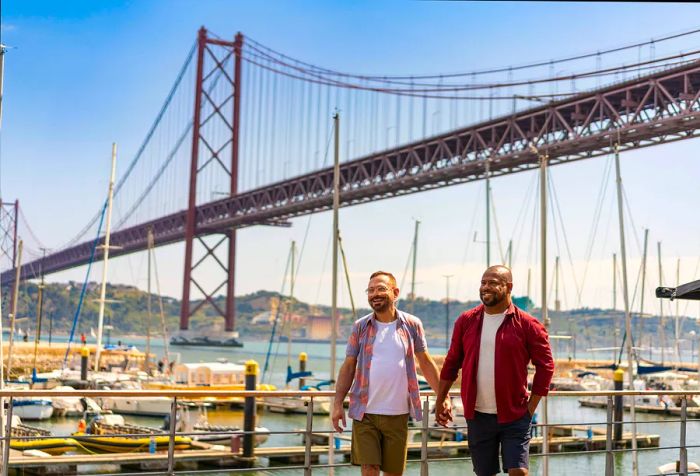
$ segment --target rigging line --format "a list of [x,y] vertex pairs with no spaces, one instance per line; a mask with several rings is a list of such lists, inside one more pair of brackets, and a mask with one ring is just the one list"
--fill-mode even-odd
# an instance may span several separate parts
[[325,275],[326,265],[333,237],[331,233],[328,239],[326,248],[323,259],[321,269],[323,270],[319,274],[319,281],[317,287],[316,295],[314,301],[318,304],[322,284],[324,280]]
[[[525,193],[525,198],[522,202],[518,215],[511,234],[512,238],[524,236],[524,229],[526,222],[526,215],[530,205],[530,201],[534,198],[533,189],[536,182],[537,174],[532,174],[528,187]],[[515,244],[515,248],[510,252],[512,253],[511,260],[515,263],[520,247],[520,243],[524,240],[518,239]],[[520,233],[518,233],[518,227],[520,227]]]
[[[185,61],[178,74],[175,81],[168,94],[165,101],[139,149],[127,168],[124,174],[117,182],[114,189],[114,196],[116,197],[140,159],[146,147],[150,141],[166,111],[171,103],[176,91],[178,88],[193,57],[196,50],[197,43],[195,42],[191,48],[187,56]],[[72,239],[65,244],[57,248],[59,249],[66,248],[80,240],[95,223],[103,212],[99,211],[80,232]]]
[[161,291],[158,271],[157,260],[155,254],[155,246],[148,251],[151,253],[153,265],[154,276],[156,287],[156,291],[158,296],[159,310],[164,342],[164,351],[167,362],[170,363],[169,344],[169,333],[164,312],[163,297]]
[[612,163],[612,158],[609,154],[604,169],[604,173],[602,177],[593,216],[593,222],[589,232],[589,237],[585,257],[584,270],[578,297],[578,305],[580,306],[582,302],[582,297],[595,242],[595,238],[600,222],[604,202],[611,176]]
[[[563,81],[572,81],[577,79],[603,77],[617,74],[621,72],[638,72],[646,69],[663,68],[667,62],[682,58],[700,55],[700,49],[684,52],[638,63],[625,64],[603,69],[592,70],[560,76],[554,75],[537,79],[519,80],[508,82],[465,84],[450,84],[446,85],[432,84],[417,88],[415,83],[411,84],[410,91],[418,91],[422,93],[453,92],[482,90],[489,89],[489,98],[498,98],[492,95],[492,90],[517,86],[525,86],[544,83],[553,84]],[[362,86],[358,83],[350,83],[345,81],[330,79],[321,75],[314,74],[310,71],[276,61],[280,65],[297,72],[288,72],[278,68],[264,65],[261,61],[257,61],[252,57],[243,57],[244,60],[258,66],[281,74],[311,82],[319,82],[352,89],[366,89],[379,92],[384,92],[397,94],[409,91],[407,87],[396,88],[373,86]],[[553,92],[549,96],[559,96],[559,93]],[[683,61],[693,62],[693,58]]]
[[[481,204],[478,200],[473,200],[474,207],[470,224],[467,230],[467,238],[460,268],[463,271],[457,275],[456,289],[458,294],[461,288],[461,282],[462,276],[467,274],[463,272],[466,266],[468,255],[472,241],[470,238],[475,227],[477,215],[479,209]],[[479,196],[481,196],[481,192],[479,192]],[[483,182],[484,187],[486,182]]]
[[500,257],[503,264],[507,264],[503,250],[503,246],[500,234],[500,228],[498,224],[495,205],[492,190],[490,186],[488,192],[490,196],[490,202],[496,234],[497,240],[497,244]]
[[75,312],[63,363],[64,368],[66,366],[71,344],[75,334],[75,331],[82,307],[83,302],[89,279],[90,273],[100,239],[100,235],[102,228],[102,226],[107,209],[107,200],[105,200],[101,216],[99,223],[96,237],[94,240],[86,272],[77,307]]
[[642,254],[642,247],[632,213],[624,184],[622,182],[622,189],[624,200],[625,207],[628,216],[630,220],[630,224],[632,228],[631,234],[634,236],[637,247],[637,250],[640,255]]
[[[600,56],[659,43],[699,33],[700,29],[694,29],[684,32],[670,34],[660,38],[619,47],[611,48],[605,50],[574,55],[553,60],[543,60],[527,64],[479,70],[468,72],[449,73],[438,75],[429,74],[425,75],[398,76],[394,75],[375,76],[373,75],[356,75],[357,79],[362,79],[369,80],[381,78],[385,82],[398,79],[432,79],[440,77],[450,77],[471,76],[499,73],[510,71],[516,71],[568,62]],[[310,67],[316,68],[329,74],[349,76],[356,76],[352,74],[340,72],[316,66],[288,56],[274,50],[246,36],[246,45],[250,47],[250,44],[263,48],[279,56],[292,60]]]
[[[315,214],[310,214],[308,218],[303,240],[301,248],[299,253],[299,257],[294,278],[295,282],[298,277],[301,266],[302,259],[306,245],[310,229],[312,218]],[[324,159],[323,163],[321,168],[325,168],[332,138],[334,137],[335,122],[333,121],[330,126]]]
[[[262,375],[261,382],[265,382],[265,378],[269,367],[269,360],[271,351],[278,322],[280,306],[281,308],[284,302],[283,298],[286,286],[287,275],[290,267],[292,257],[291,250],[289,251],[284,273],[278,300],[278,304],[275,310],[275,314],[273,320],[272,331],[269,343]],[[279,340],[278,338],[277,348],[279,348]],[[273,366],[276,359],[276,354],[273,362]]]
[[577,295],[580,295],[581,293],[576,274],[573,259],[565,226],[564,225],[564,221],[556,188],[553,178],[551,174],[551,170],[548,169],[548,181],[553,199],[559,219],[559,223],[561,228],[566,251]]

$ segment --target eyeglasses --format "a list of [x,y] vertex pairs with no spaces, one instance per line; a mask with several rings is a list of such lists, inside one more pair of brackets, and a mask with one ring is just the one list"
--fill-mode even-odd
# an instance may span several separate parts
[[378,293],[385,293],[387,292],[391,289],[385,286],[378,286],[376,287],[367,288],[364,292],[368,295]]

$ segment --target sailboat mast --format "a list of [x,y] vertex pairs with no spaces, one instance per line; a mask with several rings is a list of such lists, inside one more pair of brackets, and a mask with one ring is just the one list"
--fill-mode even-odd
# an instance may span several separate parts
[[644,302],[645,286],[647,262],[648,238],[649,229],[645,229],[644,232],[643,257],[642,260],[640,300],[640,309],[638,318],[637,323],[638,328],[637,333],[639,345],[641,348],[643,329],[643,324]]
[[14,341],[17,304],[19,289],[19,285],[21,277],[21,265],[23,245],[23,241],[21,239],[18,244],[17,253],[17,260],[15,268],[16,271],[15,276],[11,306],[10,323],[10,331],[8,349],[8,356],[7,373],[6,378],[11,378],[11,374],[13,355],[13,345]]
[[290,299],[286,314],[287,314],[286,324],[287,338],[287,363],[288,367],[291,366],[291,361],[292,323],[292,316],[294,309],[294,295],[295,277],[296,271],[295,267],[296,249],[296,242],[292,239],[290,254],[291,265],[290,270]]
[[98,329],[95,359],[95,371],[99,371],[100,367],[100,359],[101,353],[104,322],[104,317],[107,275],[110,244],[111,221],[113,198],[113,193],[116,171],[117,146],[114,142],[112,146],[111,171],[108,192],[108,201],[106,223],[106,231],[104,245],[102,246],[104,254],[103,258],[102,281],[100,291],[98,322]]
[[416,294],[416,278],[417,258],[417,254],[418,236],[420,221],[416,219],[415,221],[414,236],[413,245],[412,268],[411,290],[410,307],[410,311],[412,315],[414,313],[414,309]]
[[[680,326],[679,305],[679,301],[675,299],[675,312],[674,329],[676,360],[679,366],[681,359],[680,356]],[[676,287],[680,286],[680,258],[677,259],[676,276]]]
[[612,308],[614,312],[616,309],[617,287],[617,257],[616,253],[613,253],[613,277],[612,275],[613,281],[613,297]]
[[486,172],[485,176],[486,184],[486,260],[487,268],[490,267],[490,253],[491,249],[490,242],[491,242],[490,237],[491,230],[490,221],[491,206],[490,203],[491,199],[490,186],[490,160],[487,159],[485,164]]
[[[666,342],[665,331],[665,323],[663,305],[663,300],[659,299],[660,332],[661,348],[661,365],[664,365],[665,361],[665,346]],[[657,242],[658,267],[659,273],[659,286],[663,286],[663,273],[661,255],[661,242]]]
[[43,259],[42,261],[41,279],[38,286],[37,301],[37,320],[35,334],[33,365],[32,377],[34,382],[36,377],[37,369],[38,348],[41,336],[42,322],[43,296],[44,283],[43,264]]
[[[337,315],[338,309],[337,305],[338,283],[339,226],[340,186],[339,140],[339,113],[336,111],[333,117],[334,125],[334,160],[333,183],[333,222],[332,239],[333,243],[332,256],[332,294],[331,317],[331,335],[330,364],[330,373],[331,379],[334,383],[336,376],[336,352],[337,330]],[[336,388],[333,382],[330,388]]]
[[[548,329],[549,323],[547,300],[547,169],[548,155],[540,155],[540,231],[541,285],[541,308],[542,322],[545,328]],[[542,452],[546,455],[549,451],[549,438],[548,431],[544,431]],[[543,399],[543,424],[548,425],[548,402],[546,398]],[[543,473],[545,476],[549,474],[548,456],[543,456]]]
[[[623,295],[625,318],[625,330],[627,337],[625,341],[626,345],[629,386],[630,391],[634,389],[634,376],[633,359],[631,317],[629,303],[629,292],[627,274],[627,265],[624,223],[623,204],[622,183],[620,167],[619,148],[619,144],[615,144],[615,158],[618,208],[619,227],[621,262],[622,275]],[[632,397],[630,406],[632,425],[632,449],[633,457],[632,472],[633,476],[637,476],[638,472],[638,460],[636,434],[637,436],[635,408],[635,401]]]
[[147,272],[147,317],[146,340],[146,352],[144,364],[145,372],[150,375],[150,362],[151,340],[152,305],[152,290],[151,286],[152,266],[152,259],[153,233],[151,228],[149,228],[147,234],[148,251]]

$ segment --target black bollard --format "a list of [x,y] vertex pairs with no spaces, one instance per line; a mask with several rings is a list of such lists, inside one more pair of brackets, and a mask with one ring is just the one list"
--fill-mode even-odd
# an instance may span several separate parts
[[81,348],[81,354],[80,377],[81,380],[86,381],[88,377],[89,357],[89,349],[85,346]]
[[[307,357],[307,353],[303,352],[302,351],[299,355],[299,372],[302,372],[306,371]],[[302,388],[305,384],[305,379],[301,378],[299,380],[299,389],[301,390]]]
[[[243,457],[248,458],[254,458],[254,443],[255,435],[254,435],[256,419],[256,404],[255,397],[245,397],[244,412],[244,424],[243,451]],[[258,366],[257,362],[253,360],[248,360],[245,365],[245,389],[248,391],[255,391],[257,382],[258,370]]]
[[[623,397],[617,394],[614,398],[614,440],[618,442],[622,440],[623,428],[623,414],[624,410],[623,405]],[[623,390],[624,373],[623,369],[618,369],[614,371],[613,377],[614,383],[614,391]]]

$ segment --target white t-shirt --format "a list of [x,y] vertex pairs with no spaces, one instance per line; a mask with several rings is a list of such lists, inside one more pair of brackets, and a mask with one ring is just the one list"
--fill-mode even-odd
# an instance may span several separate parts
[[480,342],[480,346],[477,376],[477,395],[476,399],[475,410],[482,413],[497,414],[497,408],[495,390],[495,351],[496,335],[497,331],[505,317],[505,312],[493,315],[484,313]]
[[366,413],[386,415],[399,415],[409,413],[408,392],[408,382],[406,370],[404,345],[397,331],[397,319],[390,323],[374,322],[377,326],[377,332],[373,346],[372,358],[369,373],[368,398]]

